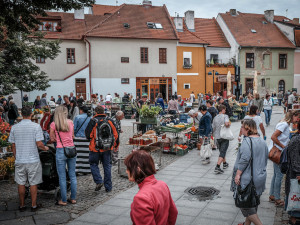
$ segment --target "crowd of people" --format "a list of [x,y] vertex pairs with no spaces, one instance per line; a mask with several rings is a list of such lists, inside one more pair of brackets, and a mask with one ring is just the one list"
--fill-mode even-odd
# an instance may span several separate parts
[[[113,187],[111,174],[112,162],[115,163],[118,157],[118,149],[120,144],[121,122],[125,114],[120,110],[112,117],[105,115],[105,103],[133,102],[139,107],[149,103],[148,95],[144,94],[134,101],[130,94],[124,93],[122,100],[116,92],[113,98],[109,93],[104,99],[102,95],[94,94],[91,99],[98,105],[94,108],[95,116],[91,115],[82,98],[77,98],[71,93],[62,97],[58,95],[57,102],[52,95],[48,103],[46,92],[41,99],[38,95],[32,106],[36,109],[51,107],[53,101],[56,106],[53,111],[45,112],[40,125],[31,121],[33,111],[31,107],[25,105],[21,110],[22,120],[15,125],[15,121],[19,116],[18,109],[13,100],[2,98],[0,102],[0,119],[9,122],[12,126],[9,138],[16,159],[15,168],[15,180],[18,185],[20,204],[20,211],[25,211],[25,182],[29,182],[32,201],[31,211],[36,211],[41,207],[37,202],[37,185],[42,183],[42,169],[39,157],[39,151],[47,151],[47,133],[50,141],[56,147],[56,163],[61,193],[61,198],[55,203],[61,206],[77,203],[76,155],[70,158],[66,151],[74,148],[74,138],[86,139],[89,143],[89,162],[92,175],[95,185],[95,191],[99,191],[104,186],[106,192],[111,192]],[[237,100],[235,95],[230,95],[225,98],[219,94],[211,95],[210,93],[198,95],[198,110],[192,109],[188,113],[198,128],[200,146],[207,145],[213,136],[213,149],[219,149],[219,156],[215,164],[214,173],[223,174],[225,169],[229,169],[229,164],[226,160],[226,156],[229,146],[230,138],[224,136],[224,129],[230,132],[231,126],[230,118],[234,109],[242,103],[249,103],[246,107],[247,114],[242,121],[238,138],[240,145],[233,171],[231,189],[236,200],[240,189],[246,189],[250,183],[255,185],[257,204],[250,207],[240,207],[242,213],[246,219],[243,224],[251,224],[262,225],[257,213],[260,195],[265,191],[267,173],[266,169],[270,150],[275,146],[281,151],[287,150],[289,166],[286,173],[287,177],[285,182],[286,198],[283,200],[280,192],[283,174],[278,163],[273,163],[274,172],[270,188],[269,201],[274,203],[277,207],[288,207],[291,185],[295,179],[300,181],[299,137],[300,129],[299,115],[298,111],[291,111],[292,106],[296,101],[296,92],[289,93],[287,99],[282,92],[278,93],[278,104],[285,103],[285,117],[277,124],[268,146],[266,142],[267,136],[264,128],[270,124],[274,100],[268,93],[263,99],[259,94],[242,96]],[[131,218],[134,224],[147,224],[155,221],[155,224],[175,224],[178,212],[167,185],[162,181],[157,181],[154,176],[155,172],[155,166],[151,155],[143,151],[136,151],[128,155],[124,163],[127,168],[128,180],[137,183],[140,189],[134,198],[131,207]],[[172,115],[184,111],[185,102],[180,95],[173,95],[169,102],[165,102],[160,92],[155,100],[155,104]],[[300,218],[299,211],[290,211],[290,224],[297,224],[297,218]],[[67,196],[67,172],[70,182],[71,195]],[[291,136],[291,126],[298,126],[298,132]],[[102,179],[98,162],[102,163],[104,174]],[[193,92],[188,101],[195,103],[195,96]],[[202,163],[210,164],[210,157],[206,157]],[[261,117],[262,111],[265,116],[265,126]],[[137,110],[135,117],[139,116]]]

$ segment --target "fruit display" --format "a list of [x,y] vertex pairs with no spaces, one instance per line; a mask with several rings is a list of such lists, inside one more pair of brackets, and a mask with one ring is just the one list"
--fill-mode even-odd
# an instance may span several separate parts
[[185,145],[180,144],[182,145],[176,144],[175,143],[174,148],[178,150],[184,149],[182,150],[186,150],[188,147],[189,146]]

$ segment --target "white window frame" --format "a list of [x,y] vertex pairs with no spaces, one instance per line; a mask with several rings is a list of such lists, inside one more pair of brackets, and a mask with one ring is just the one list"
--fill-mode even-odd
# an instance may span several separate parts
[[185,58],[189,58],[190,60],[190,65],[192,65],[192,52],[183,52],[183,63],[184,65],[184,60]]
[[[191,83],[184,83],[183,89],[187,90],[190,89],[190,84]],[[189,88],[185,88],[186,84],[187,86],[188,84]]]

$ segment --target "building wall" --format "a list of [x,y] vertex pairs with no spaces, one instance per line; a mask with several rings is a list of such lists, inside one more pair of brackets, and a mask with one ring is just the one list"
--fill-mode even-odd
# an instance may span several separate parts
[[218,54],[218,59],[221,60],[220,63],[224,63],[226,64],[230,62],[230,48],[223,48],[211,47],[207,47],[206,50],[206,59],[207,61],[210,60],[210,55],[213,54]]
[[86,87],[87,99],[90,99],[89,80],[89,69],[88,67],[83,70],[79,72],[71,77],[65,80],[53,80],[49,82],[51,86],[44,91],[38,91],[38,90],[28,93],[30,103],[31,101],[32,103],[39,94],[40,98],[43,93],[47,93],[47,100],[49,101],[51,96],[55,96],[54,97],[56,101],[58,95],[64,96],[62,95],[69,95],[71,91],[72,92],[73,92],[75,96],[76,91],[75,82],[76,78],[85,78],[86,80]]
[[[240,52],[240,62],[241,76],[242,92],[245,93],[245,78],[253,78],[255,70],[258,72],[258,90],[261,94],[265,94],[267,92],[278,92],[278,83],[281,79],[285,81],[285,89],[287,90],[293,88],[294,68],[294,49],[290,49],[254,48],[242,48]],[[271,52],[271,61],[272,69],[263,69],[263,53],[267,52]],[[254,51],[255,61],[255,68],[246,68],[246,53],[250,53]],[[279,69],[279,53],[287,53],[287,69]],[[261,79],[266,79],[266,86],[261,88]]]
[[274,22],[276,25],[283,33],[293,44],[295,44],[294,29],[294,27],[287,25],[277,22]]
[[300,90],[300,49],[299,47],[295,50],[294,61],[294,88],[297,88],[298,94]]
[[228,27],[223,19],[219,13],[216,19],[225,36],[231,47],[230,52],[230,58],[235,58],[237,65],[239,61],[239,54],[238,56],[239,50],[239,45],[232,34]]
[[[86,45],[84,41],[70,40],[62,40],[60,44],[60,49],[61,53],[53,60],[49,59],[46,59],[45,63],[36,63],[36,65],[38,65],[42,71],[46,72],[46,73],[51,80],[62,80],[66,77],[75,72],[79,70],[88,64],[87,59],[87,52]],[[66,49],[69,48],[75,48],[75,60],[76,64],[67,64],[67,54]]]
[[[184,98],[188,98],[193,90],[196,96],[199,93],[204,93],[205,91],[205,64],[206,66],[205,48],[203,47],[195,47],[177,46],[177,93],[183,97]],[[183,52],[192,52],[192,68],[188,69],[183,68]],[[184,89],[184,84],[190,84],[190,89]]]

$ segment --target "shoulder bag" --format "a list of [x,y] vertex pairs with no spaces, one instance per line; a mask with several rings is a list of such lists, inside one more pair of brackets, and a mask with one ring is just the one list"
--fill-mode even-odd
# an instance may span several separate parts
[[250,138],[251,148],[250,146],[251,156],[250,163],[249,162],[248,166],[250,165],[251,167],[251,178],[250,182],[246,187],[244,190],[240,185],[237,187],[236,194],[235,203],[236,207],[241,208],[252,208],[256,207],[260,204],[260,200],[258,195],[257,195],[255,186],[253,180],[253,156],[252,141],[250,137],[249,140]]
[[234,139],[233,133],[232,132],[230,128],[231,127],[226,127],[225,125],[225,114],[224,117],[224,124],[222,125],[221,126],[220,133],[220,137],[223,139],[229,140],[230,141]]
[[59,138],[63,147],[65,156],[68,158],[73,158],[77,156],[77,151],[75,146],[69,147],[64,147],[63,143],[60,136],[59,132],[57,131]]
[[274,144],[270,151],[268,156],[270,160],[277,164],[281,163],[280,162],[281,152],[278,147],[274,146],[276,145]]

